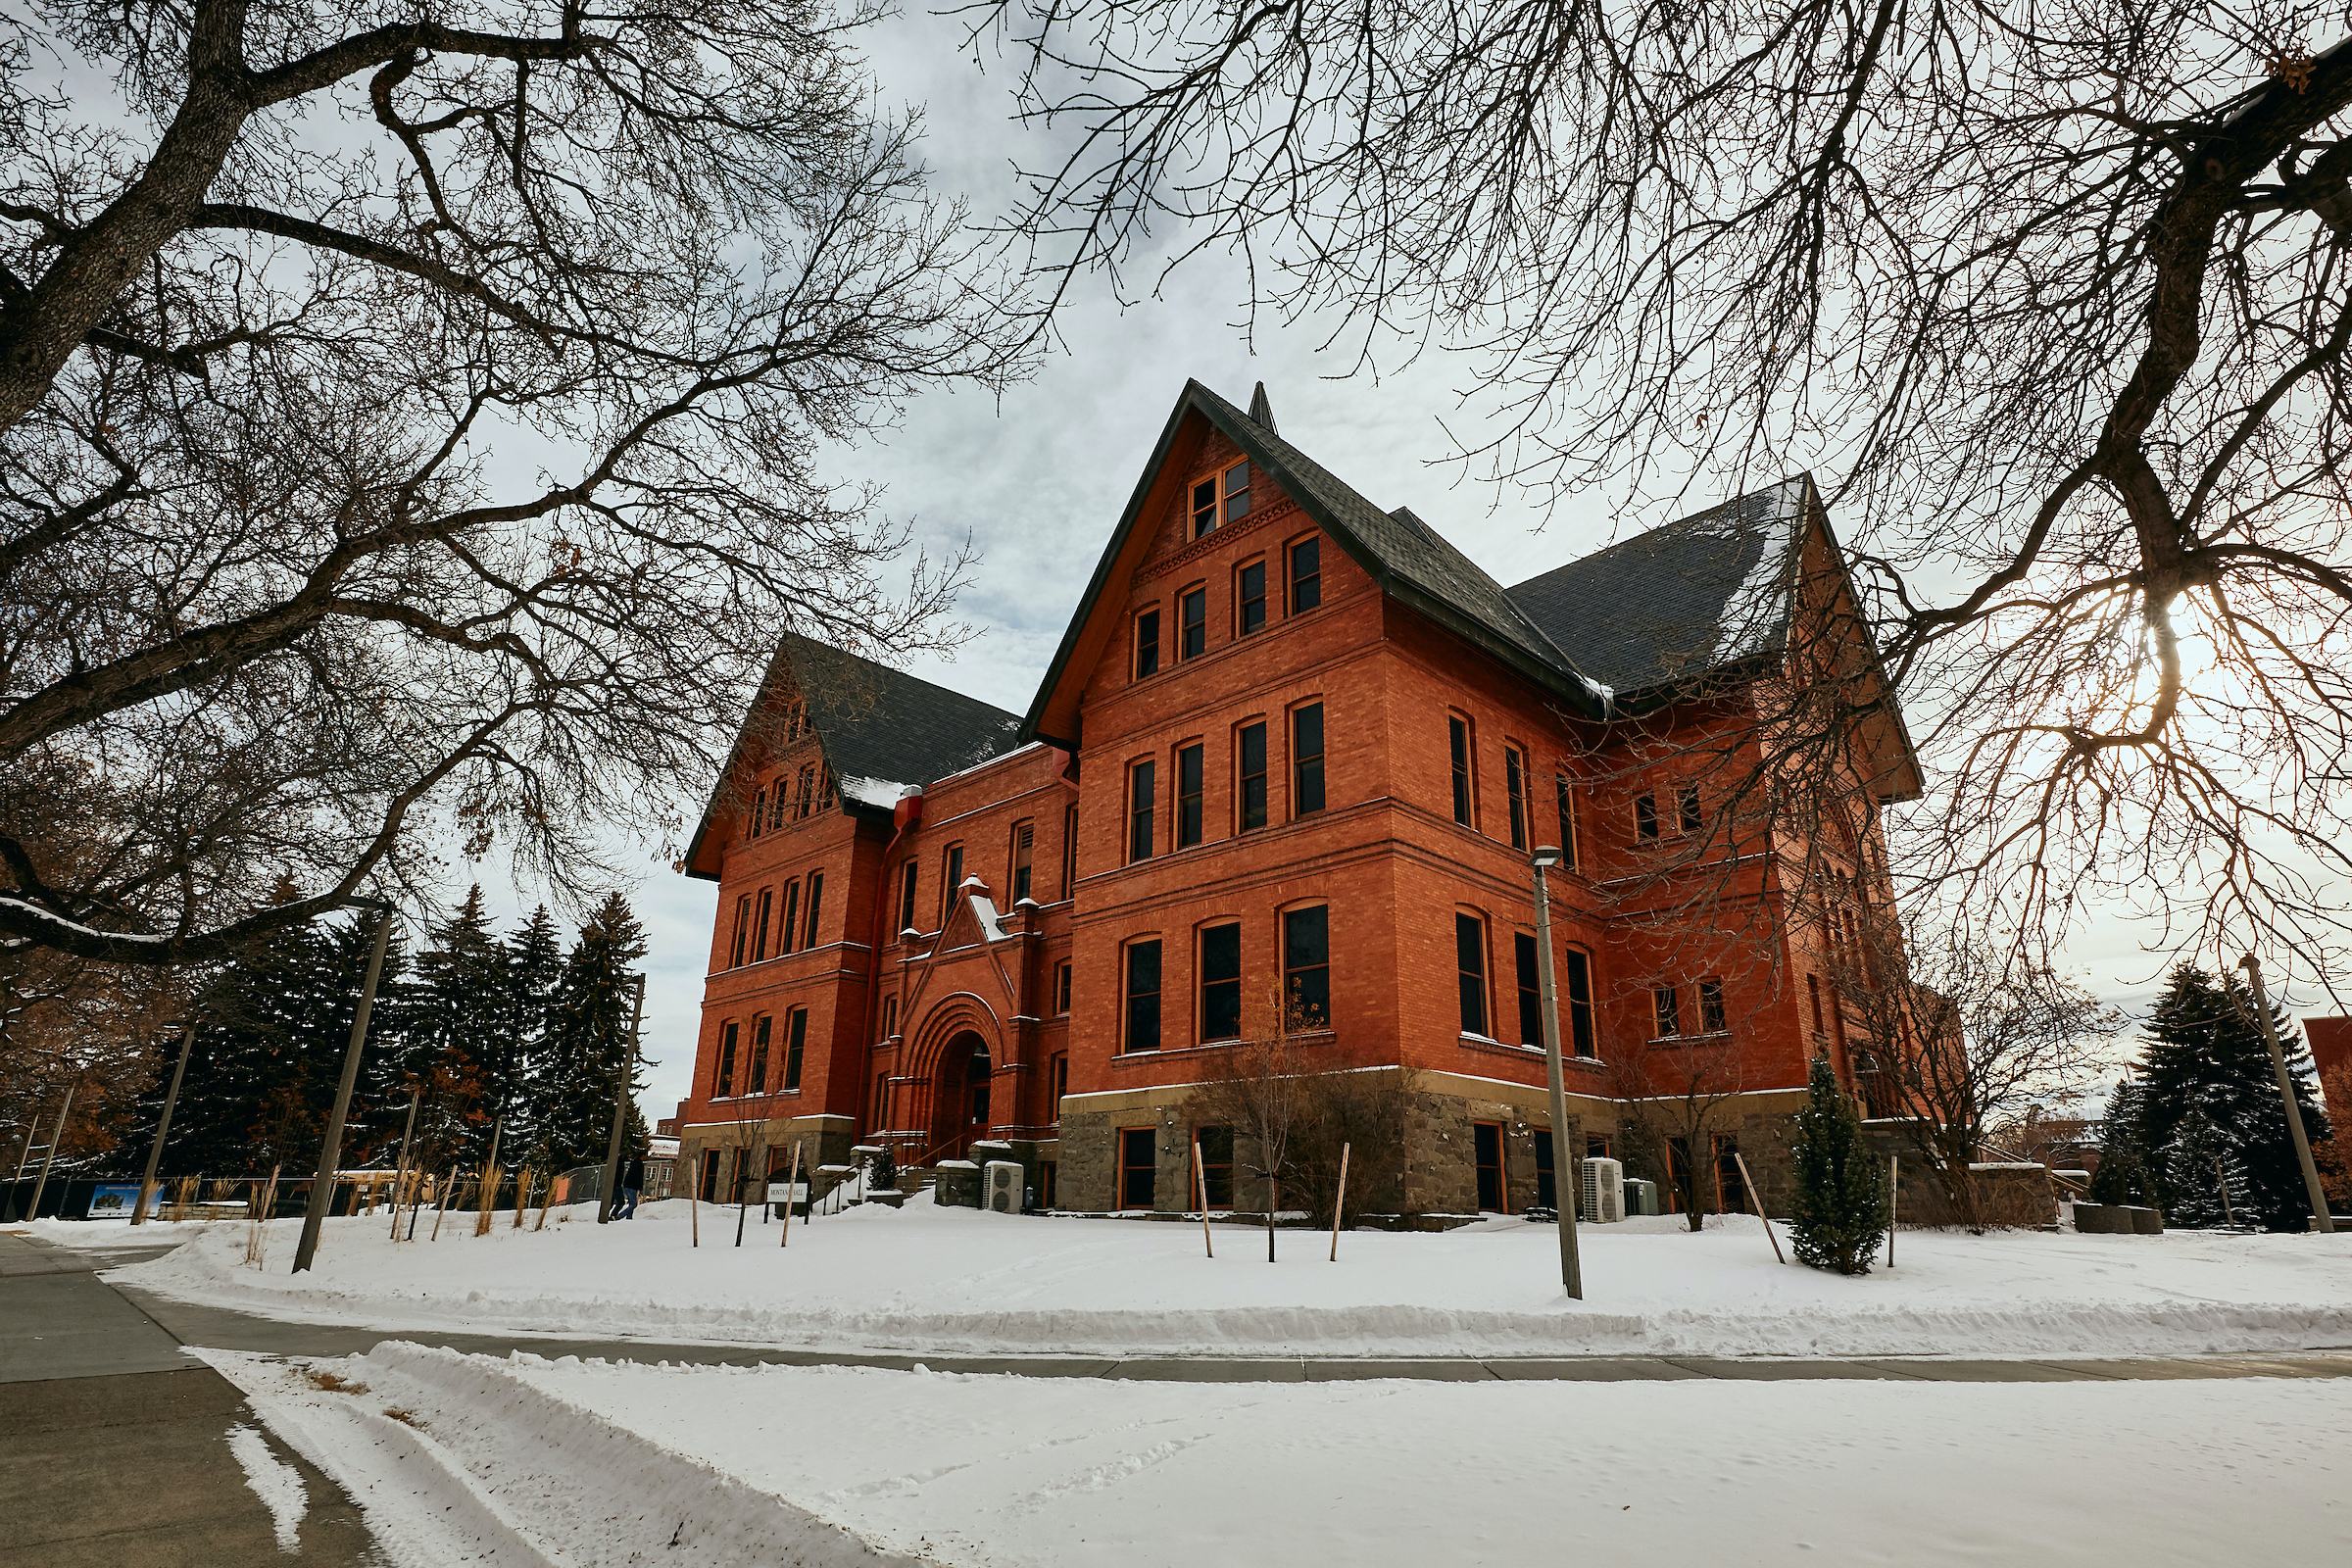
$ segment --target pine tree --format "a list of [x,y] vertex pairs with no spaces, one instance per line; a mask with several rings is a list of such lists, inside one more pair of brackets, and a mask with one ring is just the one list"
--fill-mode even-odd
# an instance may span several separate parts
[[2089,1197],[2098,1203],[2140,1205],[2155,1201],[2156,1192],[2149,1152],[2144,1137],[2144,1096],[2139,1083],[2128,1076],[2120,1080],[2111,1097],[2104,1118],[2100,1161],[2090,1183]]
[[556,986],[564,967],[564,956],[556,923],[544,906],[538,906],[521,928],[503,947],[504,971],[499,991],[504,1012],[497,1053],[489,1065],[485,1088],[496,1113],[504,1115],[518,1148],[537,1149],[539,1142],[538,1130],[531,1122],[534,1082],[548,1048]]
[[[616,1081],[633,1045],[628,1031],[636,963],[645,956],[644,932],[624,899],[616,893],[606,900],[583,926],[556,983],[545,1049],[531,1075],[532,1161],[551,1171],[603,1162],[607,1151]],[[634,1082],[623,1145],[634,1152],[644,1149],[647,1131],[634,1102]]]
[[[2244,1162],[2248,1205],[2267,1229],[2290,1231],[2305,1228],[2310,1210],[2251,990],[2234,977],[2223,980],[2185,964],[2178,969],[2150,1013],[2142,1061],[2141,1147],[2149,1152],[2158,1198],[2169,1214],[2184,1197],[2194,1206],[2193,1184],[2174,1192],[2164,1157],[2180,1123],[2193,1110],[2201,1112]],[[2314,1095],[2309,1059],[2299,1054],[2289,1062],[2291,1083],[2307,1128],[2315,1141],[2325,1138],[2328,1124]],[[2287,1026],[2283,1015],[2274,1014],[2285,1039]]]
[[1809,1266],[1854,1276],[1866,1273],[1891,1219],[1885,1176],[1865,1143],[1852,1102],[1839,1086],[1826,1054],[1816,1054],[1810,1070],[1807,1104],[1796,1115],[1792,1154],[1796,1186],[1789,1226],[1796,1257]]
[[2262,1220],[2247,1179],[2246,1163],[2223,1128],[2200,1107],[2192,1106],[2175,1127],[2162,1154],[2164,1185],[2171,1198],[2167,1212],[2168,1222],[2176,1227],[2208,1229],[2230,1225],[2257,1226]]
[[429,945],[416,956],[415,980],[405,995],[404,1089],[422,1089],[414,1157],[425,1169],[453,1161],[470,1165],[485,1157],[493,1126],[502,1109],[490,1082],[507,1021],[505,955],[489,928],[480,888],[475,885],[456,915],[429,931]]

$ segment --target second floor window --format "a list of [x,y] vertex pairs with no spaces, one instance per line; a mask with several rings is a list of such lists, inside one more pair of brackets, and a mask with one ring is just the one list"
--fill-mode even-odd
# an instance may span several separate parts
[[1320,703],[1301,706],[1292,711],[1292,815],[1300,816],[1320,811],[1325,808],[1325,747],[1323,707]]
[[1155,786],[1155,763],[1148,760],[1132,763],[1129,772],[1129,807],[1128,860],[1132,862],[1149,858],[1153,853]]
[[1563,988],[1571,1049],[1577,1057],[1592,1059],[1598,1056],[1590,957],[1583,950],[1571,947],[1563,955]]
[[799,772],[794,815],[796,819],[805,819],[809,815],[816,803],[815,783],[816,771],[815,763],[803,764]]
[[1157,608],[1140,612],[1135,617],[1134,658],[1134,672],[1137,679],[1154,674],[1159,667],[1160,650],[1159,613]]
[[918,875],[918,863],[910,858],[902,867],[901,878],[899,927],[902,932],[915,928]]
[[1654,843],[1660,839],[1660,826],[1656,800],[1653,794],[1643,793],[1637,797],[1635,803],[1636,839],[1642,843]]
[[1541,1011],[1541,982],[1538,970],[1539,954],[1536,939],[1531,933],[1514,933],[1515,973],[1518,1008],[1519,1041],[1523,1046],[1540,1047],[1544,1045]]
[[1264,827],[1268,819],[1267,758],[1267,732],[1265,722],[1259,721],[1242,726],[1237,735],[1238,766],[1236,815],[1236,831],[1246,832]]
[[717,1060],[714,1065],[713,1098],[725,1098],[733,1095],[738,1042],[738,1025],[732,1021],[723,1024]]
[[1707,1034],[1721,1034],[1728,1029],[1728,1021],[1723,984],[1720,979],[1711,977],[1700,980],[1697,984],[1699,1026],[1701,1032]]
[[1177,749],[1176,847],[1180,849],[1196,846],[1202,842],[1204,827],[1203,794],[1204,784],[1204,747],[1198,742]]
[[940,921],[943,930],[955,906],[958,890],[963,882],[963,845],[957,843],[948,846],[943,855],[943,877]]
[[797,1092],[801,1089],[808,1013],[805,1007],[792,1009],[788,1019],[782,1080],[778,1086],[781,1092]]
[[1517,746],[1505,746],[1506,789],[1510,841],[1514,849],[1524,850],[1528,848],[1527,766],[1525,753]]
[[1161,943],[1156,939],[1130,943],[1125,950],[1124,972],[1124,1028],[1121,1050],[1132,1053],[1158,1050],[1160,1040]]
[[1682,1034],[1678,990],[1671,985],[1652,988],[1653,1021],[1656,1039],[1676,1039]]
[[759,892],[752,946],[752,961],[757,962],[765,958],[766,955],[773,895],[772,890],[764,888]]
[[1462,1033],[1483,1037],[1490,1037],[1486,960],[1485,926],[1483,920],[1473,914],[1458,911],[1455,920],[1460,1024]]
[[777,950],[779,956],[795,951],[798,934],[798,920],[802,889],[800,881],[796,879],[786,885],[783,903],[783,913]]
[[1071,987],[1072,963],[1068,960],[1062,960],[1055,965],[1054,972],[1053,995],[1053,1016],[1068,1016],[1071,1005]]
[[1571,871],[1581,871],[1581,846],[1573,786],[1565,773],[1555,774],[1555,792],[1558,820],[1559,845],[1565,868]]
[[819,940],[819,922],[824,881],[823,872],[811,872],[807,880],[808,890],[802,945],[804,951],[815,947]]
[[1288,613],[1297,614],[1318,608],[1320,601],[1319,537],[1311,537],[1291,543],[1287,553],[1288,582]]
[[1061,896],[1065,900],[1074,898],[1077,877],[1078,816],[1076,805],[1065,807],[1062,851],[1062,873]]
[[1266,622],[1266,563],[1260,559],[1239,567],[1236,580],[1237,628],[1240,635],[1247,636],[1261,630]]
[[1284,995],[1289,1026],[1304,1029],[1323,1029],[1331,1026],[1328,910],[1324,906],[1286,911],[1283,916]]
[[745,963],[748,952],[752,913],[751,898],[748,894],[739,897],[727,967],[739,967]]
[[1700,833],[1703,828],[1703,817],[1699,788],[1694,785],[1684,785],[1678,791],[1678,828],[1685,836]]
[[1008,885],[1009,901],[1015,905],[1032,897],[1034,827],[1030,821],[1020,821],[1012,830]]
[[1195,587],[1184,592],[1179,599],[1179,659],[1187,661],[1200,657],[1205,649],[1206,598],[1205,587]]
[[1460,825],[1474,827],[1474,786],[1471,725],[1469,720],[1458,714],[1448,716],[1449,771],[1450,775],[1452,818]]
[[1200,935],[1200,1038],[1204,1043],[1238,1039],[1241,1034],[1242,993],[1241,926],[1236,922],[1207,927]]
[[765,1093],[769,1062],[772,1017],[763,1013],[755,1019],[753,1025],[753,1040],[748,1078],[748,1092],[755,1095]]

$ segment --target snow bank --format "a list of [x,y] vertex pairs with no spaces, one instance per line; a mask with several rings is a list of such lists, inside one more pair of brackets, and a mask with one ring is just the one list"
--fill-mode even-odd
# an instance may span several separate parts
[[302,1319],[409,1327],[876,1350],[1099,1354],[1525,1355],[1588,1353],[2103,1355],[2251,1351],[2352,1346],[2352,1237],[1905,1233],[1895,1269],[1853,1280],[1776,1262],[1752,1217],[1691,1235],[1672,1219],[1585,1228],[1586,1302],[1559,1294],[1551,1229],[1497,1219],[1441,1235],[1348,1234],[1333,1265],[1319,1237],[1286,1233],[1279,1265],[1265,1263],[1259,1232],[1219,1227],[1219,1257],[1204,1259],[1195,1225],[1008,1217],[915,1204],[899,1213],[874,1206],[795,1226],[788,1250],[756,1213],[738,1250],[732,1210],[705,1213],[701,1248],[690,1247],[685,1206],[673,1200],[613,1226],[551,1222],[544,1232],[446,1226],[438,1243],[391,1244],[376,1221],[333,1222],[311,1274],[243,1267],[244,1226],[208,1230],[170,1255],[117,1270],[109,1277],[185,1298]]

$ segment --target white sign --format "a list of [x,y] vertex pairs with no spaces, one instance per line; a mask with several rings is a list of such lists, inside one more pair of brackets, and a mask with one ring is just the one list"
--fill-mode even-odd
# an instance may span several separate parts
[[808,1200],[808,1183],[804,1181],[799,1183],[772,1181],[766,1184],[766,1195],[765,1201],[771,1204],[792,1203],[806,1203]]

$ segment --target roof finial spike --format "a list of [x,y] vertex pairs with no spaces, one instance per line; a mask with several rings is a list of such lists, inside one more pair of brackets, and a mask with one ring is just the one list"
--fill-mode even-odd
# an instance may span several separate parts
[[1264,384],[1261,380],[1255,383],[1248,412],[1249,417],[1271,435],[1278,432]]

